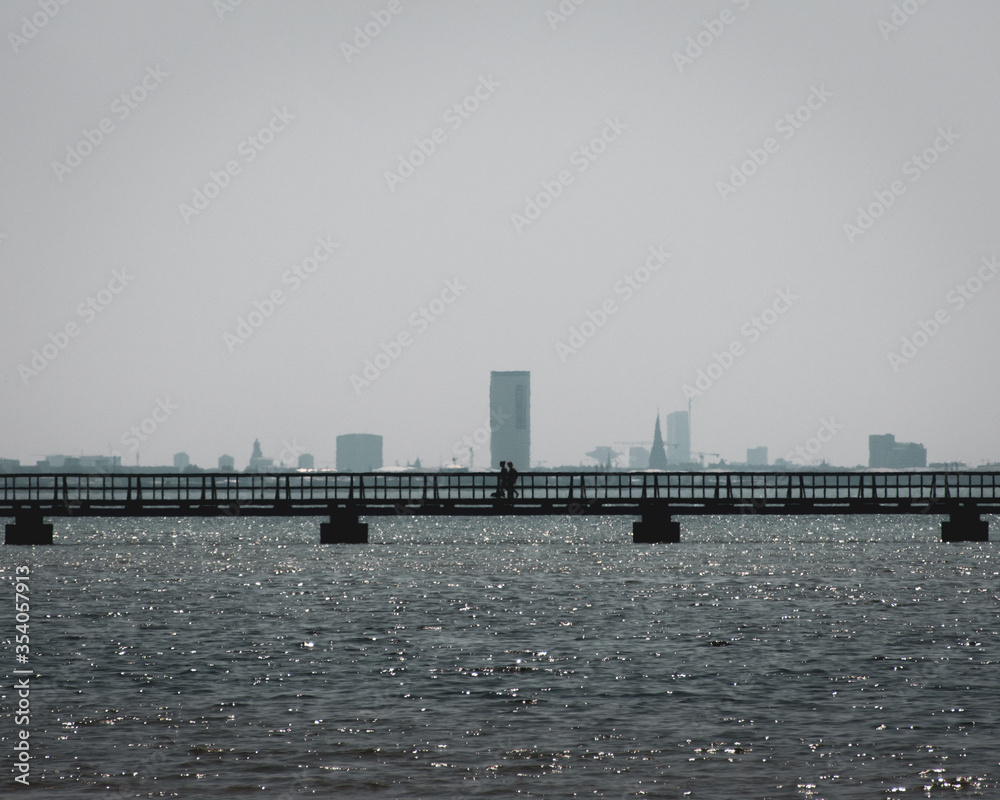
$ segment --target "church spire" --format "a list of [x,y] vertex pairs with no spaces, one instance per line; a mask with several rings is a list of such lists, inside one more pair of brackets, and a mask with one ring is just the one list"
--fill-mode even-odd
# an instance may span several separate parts
[[654,437],[649,459],[649,468],[667,470],[667,459],[663,440],[661,430],[659,413],[657,413],[654,432]]

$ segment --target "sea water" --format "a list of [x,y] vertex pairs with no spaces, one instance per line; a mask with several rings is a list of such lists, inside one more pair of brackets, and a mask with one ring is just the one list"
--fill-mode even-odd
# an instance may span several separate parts
[[[681,544],[633,545],[629,518],[370,518],[370,545],[319,545],[318,519],[57,520],[54,547],[2,547],[5,626],[2,750],[8,764],[0,795],[25,789],[14,782],[15,736],[30,730],[30,785],[52,797],[483,798],[813,798],[1000,797],[1000,568],[996,543],[941,544],[938,517],[683,517]],[[16,567],[30,568],[30,723],[16,726],[14,585]]]

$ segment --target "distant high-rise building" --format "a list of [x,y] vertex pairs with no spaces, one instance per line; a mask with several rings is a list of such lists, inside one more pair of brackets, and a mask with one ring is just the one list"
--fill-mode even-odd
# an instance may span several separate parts
[[667,428],[667,445],[666,454],[668,464],[673,465],[687,464],[691,462],[689,416],[687,411],[679,411],[668,414],[666,418]]
[[897,443],[893,453],[895,459],[897,468],[925,468],[927,465],[927,455],[925,446],[919,443]]
[[649,469],[666,469],[668,464],[661,430],[659,413],[657,414],[654,431],[654,437],[650,453],[649,464]]
[[382,468],[383,464],[383,443],[382,436],[373,434],[346,434],[337,436],[336,443],[336,470],[347,472],[367,472]]
[[926,449],[922,444],[896,442],[894,435],[890,434],[869,436],[869,467],[897,469],[926,467],[927,462]]
[[768,449],[765,445],[760,447],[752,448],[748,448],[746,462],[749,466],[768,466]]
[[891,454],[895,443],[895,437],[891,434],[884,435],[869,435],[869,467],[874,468],[889,468],[892,458]]
[[490,380],[491,466],[498,469],[501,461],[511,461],[519,471],[530,469],[530,371],[492,371]]
[[190,459],[187,453],[183,452],[174,453],[173,460],[173,464],[175,469],[182,471],[190,465]]
[[314,457],[310,454],[304,453],[299,455],[298,460],[298,469],[314,469]]
[[225,472],[231,472],[235,470],[235,461],[233,457],[229,455],[221,455],[218,460],[218,470]]
[[629,469],[647,469],[649,466],[650,450],[640,446],[631,446],[629,449]]

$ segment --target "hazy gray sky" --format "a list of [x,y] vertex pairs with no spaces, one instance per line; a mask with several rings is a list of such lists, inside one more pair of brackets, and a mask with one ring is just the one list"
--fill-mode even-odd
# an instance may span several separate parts
[[1000,128],[1000,5],[992,0],[589,2],[349,2],[9,0],[0,6],[2,189],[0,193],[0,455],[31,463],[49,453],[121,453],[125,463],[169,463],[177,450],[209,468],[226,452],[244,467],[255,436],[276,460],[303,450],[332,465],[338,433],[382,433],[386,463],[468,461],[463,438],[482,441],[475,464],[486,466],[489,371],[531,370],[533,461],[577,465],[594,446],[651,439],[655,414],[693,407],[692,449],[742,461],[747,447],[767,445],[772,459],[795,451],[826,426],[828,443],[809,457],[846,465],[866,463],[869,433],[926,443],[931,461],[998,459],[1000,256],[997,141]]

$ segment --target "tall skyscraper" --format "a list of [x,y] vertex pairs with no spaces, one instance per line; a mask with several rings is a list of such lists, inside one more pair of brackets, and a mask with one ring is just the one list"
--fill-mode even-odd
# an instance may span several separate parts
[[689,415],[687,411],[677,411],[667,415],[666,419],[667,425],[667,462],[671,465],[678,465],[691,463]]
[[523,471],[530,468],[530,371],[492,371],[490,380],[491,466],[498,469],[501,461],[512,461],[516,469]]

